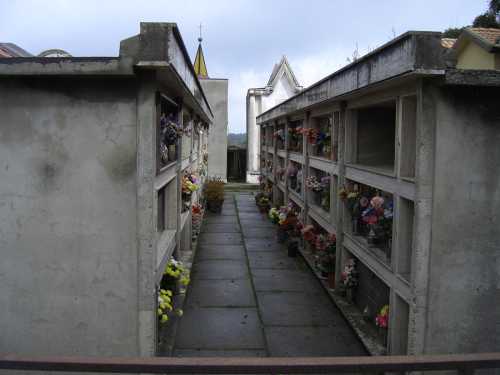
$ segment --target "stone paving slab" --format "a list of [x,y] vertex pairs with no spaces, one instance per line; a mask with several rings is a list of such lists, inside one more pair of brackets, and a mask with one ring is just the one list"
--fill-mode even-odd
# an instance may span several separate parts
[[266,339],[270,356],[298,357],[309,356],[313,357],[326,356],[363,356],[368,354],[361,344],[353,334],[347,335],[338,332],[337,328],[325,327],[270,327],[266,329]]
[[269,228],[269,221],[267,220],[262,219],[260,220],[244,219],[240,219],[240,222],[241,226],[243,229],[247,227],[257,228]]
[[258,292],[257,295],[260,313],[265,326],[336,326],[338,323],[340,329],[345,326],[345,322],[336,308],[325,295],[319,294],[312,294],[308,292]]
[[214,215],[212,216],[206,216],[204,219],[204,224],[217,224],[230,223],[234,223],[238,219],[234,216],[226,216],[218,215]]
[[206,224],[201,227],[201,233],[240,233],[241,231],[240,227],[236,219],[234,223],[209,224]]
[[259,212],[239,212],[238,216],[242,219],[244,220],[247,219],[253,219],[262,220],[267,217],[266,216],[266,215]]
[[197,261],[206,260],[213,260],[217,259],[222,260],[236,260],[245,261],[246,258],[244,246],[240,245],[205,245],[199,247],[197,252],[196,259]]
[[248,252],[257,251],[264,251],[283,252],[285,251],[282,245],[277,243],[275,239],[265,239],[245,238],[245,244]]
[[251,283],[249,279],[231,280],[210,280],[195,278],[191,284],[188,294],[186,304],[189,307],[255,307],[256,303]]
[[243,244],[242,236],[238,233],[202,233],[199,237],[199,242],[204,245],[212,244],[229,245],[238,245]]
[[256,291],[301,291],[311,293],[317,293],[322,292],[319,288],[317,281],[312,278],[312,276],[306,274],[298,271],[282,269],[283,270],[253,269],[251,270],[254,286]]
[[200,308],[198,309],[187,309],[181,320],[175,345],[176,349],[237,350],[244,350],[248,349],[259,350],[265,350],[265,344],[260,322],[256,308]]
[[227,279],[239,279],[248,278],[249,274],[247,265],[245,261],[230,260],[224,259],[226,260],[196,260],[192,272],[193,278],[200,279],[210,279],[214,280]]
[[294,270],[298,269],[297,263],[300,262],[300,258],[290,258],[283,252],[263,252],[249,251],[247,254],[249,261],[249,265],[251,269],[289,269]]
[[260,227],[253,227],[249,225],[249,226],[246,227],[242,229],[242,232],[244,237],[253,238],[262,238],[275,239],[277,234],[277,232],[276,228],[270,227],[272,228]]

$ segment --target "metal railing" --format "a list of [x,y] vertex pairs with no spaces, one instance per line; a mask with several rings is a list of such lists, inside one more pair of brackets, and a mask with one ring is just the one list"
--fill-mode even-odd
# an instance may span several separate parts
[[31,358],[12,355],[0,355],[0,369],[9,370],[82,372],[121,373],[128,373],[223,374],[260,374],[329,373],[360,372],[358,373],[425,371],[438,371],[453,370],[465,375],[473,374],[476,369],[500,369],[500,353],[481,353],[479,354],[444,355],[404,356],[350,357],[301,357],[285,358],[281,357],[269,358],[222,358],[218,357],[208,358],[203,357],[181,358],[174,357],[132,358],[50,357]]

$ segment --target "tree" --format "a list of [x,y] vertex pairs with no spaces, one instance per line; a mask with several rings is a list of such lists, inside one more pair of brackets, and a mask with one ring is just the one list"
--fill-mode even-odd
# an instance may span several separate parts
[[442,35],[443,38],[458,38],[464,28],[463,27],[461,28],[449,28],[444,31]]
[[493,13],[494,14],[498,17],[500,13],[500,0],[490,0],[489,7],[489,12]]
[[498,23],[496,18],[496,14],[488,11],[476,17],[473,22],[473,27],[492,28],[500,28],[500,24]]
[[[473,22],[472,27],[492,28],[500,28],[500,0],[489,0],[488,8],[485,13],[479,15],[475,18]],[[444,31],[443,37],[448,38],[457,38],[465,27],[460,28],[449,28]]]

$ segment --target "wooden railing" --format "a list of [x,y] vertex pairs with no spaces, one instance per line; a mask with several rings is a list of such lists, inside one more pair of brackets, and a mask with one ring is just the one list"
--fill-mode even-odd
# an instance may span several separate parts
[[139,358],[97,358],[59,357],[29,358],[11,355],[0,356],[0,369],[38,371],[90,372],[113,373],[132,373],[219,374],[260,374],[329,373],[360,372],[358,373],[425,371],[436,371],[453,370],[466,375],[473,374],[476,369],[500,369],[500,353],[479,353],[481,354],[413,356],[344,357],[246,358],[181,358],[171,357]]

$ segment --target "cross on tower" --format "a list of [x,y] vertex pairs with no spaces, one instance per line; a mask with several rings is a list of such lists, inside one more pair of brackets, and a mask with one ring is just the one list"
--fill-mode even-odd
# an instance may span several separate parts
[[199,36],[198,40],[201,44],[202,40],[202,24],[200,23],[199,27],[200,31],[199,32]]

